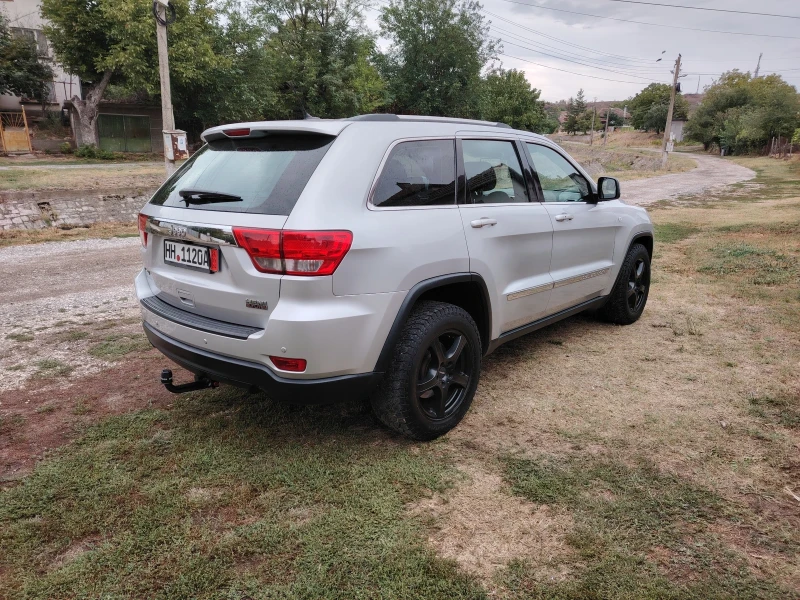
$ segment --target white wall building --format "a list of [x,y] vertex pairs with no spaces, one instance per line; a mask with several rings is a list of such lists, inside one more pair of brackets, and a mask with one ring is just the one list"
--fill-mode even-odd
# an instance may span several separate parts
[[[64,101],[76,96],[81,97],[80,81],[78,77],[64,72],[54,59],[52,50],[42,30],[44,22],[40,14],[40,0],[0,0],[0,9],[4,14],[13,33],[30,37],[37,45],[41,60],[49,63],[53,69],[54,79],[52,83],[50,105],[50,110],[61,110]],[[20,98],[10,95],[0,95],[0,111],[19,111],[21,106]],[[26,102],[26,110],[39,112],[39,103],[33,103],[29,105]]]

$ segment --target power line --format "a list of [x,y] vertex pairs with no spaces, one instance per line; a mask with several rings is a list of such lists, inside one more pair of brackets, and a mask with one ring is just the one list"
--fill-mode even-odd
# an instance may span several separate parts
[[[505,35],[535,46],[536,49],[529,48],[522,46],[521,47],[538,52],[545,55],[575,63],[574,58],[587,61],[592,64],[583,65],[601,68],[609,66],[619,69],[619,73],[632,76],[648,74],[656,76],[661,75],[665,75],[667,71],[658,70],[653,62],[649,67],[634,65],[629,65],[617,63],[578,54],[557,48],[531,40],[508,31],[491,24],[491,29],[501,32]],[[558,53],[554,55],[539,51],[540,46]],[[509,41],[500,39],[512,45],[516,45],[513,41]]]
[[596,69],[618,74],[624,75],[628,77],[636,78],[647,82],[652,83],[654,78],[650,77],[643,77],[630,73],[606,68],[582,62],[561,57],[525,46],[500,38],[501,41],[516,47],[561,60],[572,63]]
[[500,56],[503,56],[538,66],[583,77],[606,81],[638,85],[642,85],[641,82],[635,81],[626,81],[607,78],[579,73],[528,60],[503,53],[499,53]]
[[484,9],[483,12],[486,14],[499,19],[505,22],[545,38],[567,46],[615,58],[619,58],[625,60],[633,62],[640,62],[645,64],[652,65],[653,61],[649,59],[643,59],[640,57],[633,57],[615,54],[583,46],[570,42],[561,39],[542,32],[526,26],[521,25],[500,15]]
[[596,18],[638,24],[659,27],[722,34],[761,37],[788,39],[800,39],[800,37],[769,34],[762,34],[743,32],[736,32],[687,27],[681,26],[639,21],[580,12],[528,3],[517,0],[500,0],[504,2],[535,8],[572,14]]
[[651,2],[640,0],[606,0],[604,1],[653,6],[668,8],[684,9],[706,11],[739,14],[757,16],[773,17],[782,18],[800,19],[800,16],[792,15],[784,15],[769,13],[765,13],[716,8],[691,6],[675,4],[666,4]]

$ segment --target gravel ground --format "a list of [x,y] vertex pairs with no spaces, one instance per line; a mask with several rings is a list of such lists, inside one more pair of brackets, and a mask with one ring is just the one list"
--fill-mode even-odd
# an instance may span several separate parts
[[661,200],[673,199],[683,196],[695,195],[710,190],[718,190],[726,186],[755,178],[756,173],[750,169],[706,154],[694,154],[689,157],[697,161],[698,167],[692,171],[622,182],[622,199],[631,204],[645,206]]
[[141,267],[138,237],[56,242],[0,248],[0,280],[6,283],[0,288],[0,391],[21,386],[36,370],[36,364],[42,360],[57,360],[74,368],[74,375],[84,375],[106,367],[106,362],[86,355],[84,347],[89,340],[70,342],[62,340],[60,336],[68,329],[104,327],[104,323],[125,330],[140,332],[142,328],[125,325],[139,314],[132,280]]
[[128,162],[126,163],[97,163],[75,164],[54,164],[50,163],[17,165],[0,166],[0,171],[17,170],[39,170],[44,169],[51,170],[94,169],[105,169],[120,170],[133,169],[141,167],[163,166],[163,162]]

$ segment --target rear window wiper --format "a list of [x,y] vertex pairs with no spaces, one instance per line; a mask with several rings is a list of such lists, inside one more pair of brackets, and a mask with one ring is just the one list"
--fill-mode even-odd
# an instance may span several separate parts
[[178,193],[187,205],[192,204],[217,203],[220,202],[239,202],[244,200],[241,196],[214,191],[194,189],[182,189]]

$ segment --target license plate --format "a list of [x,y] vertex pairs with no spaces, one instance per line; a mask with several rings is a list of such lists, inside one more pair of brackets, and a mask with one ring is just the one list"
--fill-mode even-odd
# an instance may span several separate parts
[[186,244],[169,240],[165,240],[164,245],[164,259],[165,263],[212,273],[219,271],[219,249],[203,246]]

